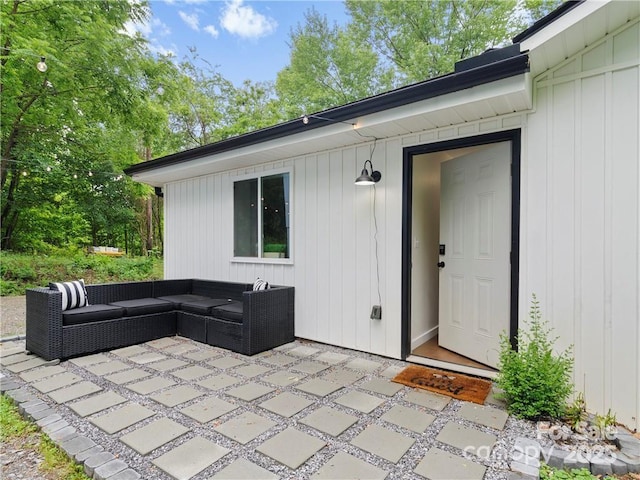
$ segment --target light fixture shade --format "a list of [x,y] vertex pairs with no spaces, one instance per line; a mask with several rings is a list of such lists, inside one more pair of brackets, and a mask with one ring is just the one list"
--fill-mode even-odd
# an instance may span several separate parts
[[43,73],[47,71],[48,67],[45,61],[45,57],[41,57],[41,60],[36,65],[37,70]]
[[368,171],[365,167],[362,171],[360,176],[356,179],[355,184],[358,185],[363,186],[376,184],[373,178],[369,175]]

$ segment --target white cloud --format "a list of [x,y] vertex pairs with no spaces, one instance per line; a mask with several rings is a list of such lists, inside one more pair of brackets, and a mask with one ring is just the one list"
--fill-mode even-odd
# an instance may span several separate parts
[[213,38],[217,38],[219,36],[219,32],[214,25],[208,25],[203,28],[203,30],[206,32],[210,34]]
[[192,29],[196,31],[199,31],[199,19],[198,14],[194,13],[192,14],[188,14],[182,11],[179,11],[178,13],[181,19]]
[[159,36],[166,36],[172,33],[169,27],[163,22],[159,19],[154,17],[151,22],[153,29],[154,34],[158,35]]
[[256,11],[251,7],[243,5],[243,0],[233,0],[226,2],[220,21],[222,27],[230,33],[245,38],[259,38],[271,34],[277,27],[277,23],[273,18],[267,17]]

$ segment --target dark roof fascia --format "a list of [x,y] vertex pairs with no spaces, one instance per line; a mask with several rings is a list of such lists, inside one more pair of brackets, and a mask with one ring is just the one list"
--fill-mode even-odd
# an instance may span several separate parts
[[422,82],[410,85],[344,105],[309,115],[310,123],[304,124],[300,119],[296,119],[235,137],[187,150],[134,165],[123,170],[129,175],[190,161],[195,159],[281,138],[339,122],[345,122],[356,118],[466,89],[521,74],[529,71],[528,54],[520,53],[506,59],[460,72],[456,72]]
[[520,43],[524,40],[532,36],[539,31],[562,16],[564,15],[584,2],[586,0],[568,0],[551,12],[534,23],[528,28],[514,37],[512,38],[513,43]]

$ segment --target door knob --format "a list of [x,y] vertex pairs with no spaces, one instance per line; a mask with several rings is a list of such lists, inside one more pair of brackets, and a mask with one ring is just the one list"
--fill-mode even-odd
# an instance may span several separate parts
[[445,262],[443,261],[439,262],[438,262],[437,266],[440,268],[444,268],[445,266]]

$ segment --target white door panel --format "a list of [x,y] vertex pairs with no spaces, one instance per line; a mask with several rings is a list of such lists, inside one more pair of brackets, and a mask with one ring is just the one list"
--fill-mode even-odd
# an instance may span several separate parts
[[510,142],[504,142],[476,152],[441,163],[441,205],[440,228],[441,243],[445,245],[445,255],[440,255],[440,261],[446,265],[440,268],[439,320],[439,341],[441,346],[493,367],[497,366],[500,333],[509,329],[510,275],[510,217],[511,211]]

